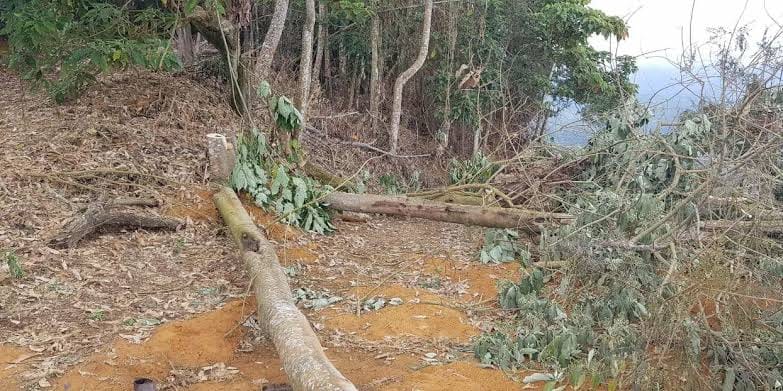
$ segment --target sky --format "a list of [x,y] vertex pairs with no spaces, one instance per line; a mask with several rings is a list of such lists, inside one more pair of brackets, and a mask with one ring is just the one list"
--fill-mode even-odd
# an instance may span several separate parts
[[[707,28],[720,27],[732,29],[739,19],[740,25],[749,24],[751,31],[751,38],[757,39],[761,37],[765,28],[777,29],[783,27],[783,0],[746,0],[732,0],[677,0],[593,0],[589,5],[608,14],[623,17],[629,26],[629,38],[621,42],[619,47],[612,47],[618,54],[639,55],[650,53],[639,58],[638,62],[641,66],[666,63],[661,57],[676,58],[682,53],[683,43],[688,47],[690,35],[695,46],[708,40],[710,35]],[[609,42],[598,36],[590,41],[598,49],[609,49]],[[691,13],[694,17],[691,24]]]
[[[699,97],[690,90],[684,89],[679,85],[680,71],[672,62],[677,63],[685,47],[692,45],[696,48],[702,47],[710,38],[709,28],[722,27],[731,31],[739,20],[739,26],[747,26],[750,31],[750,42],[758,42],[766,29],[776,32],[783,27],[783,0],[624,0],[592,0],[590,6],[611,15],[622,17],[629,27],[629,37],[618,44],[613,40],[609,41],[597,36],[589,40],[596,49],[613,51],[620,55],[637,56],[638,71],[631,78],[640,87],[637,96],[640,102],[647,103],[653,115],[653,123],[665,123],[674,121],[681,111],[697,104]],[[548,125],[555,142],[565,145],[583,145],[594,130],[581,120],[577,107],[571,106],[550,120]],[[704,91],[705,95],[709,95],[711,91]],[[703,49],[702,54],[709,56]]]

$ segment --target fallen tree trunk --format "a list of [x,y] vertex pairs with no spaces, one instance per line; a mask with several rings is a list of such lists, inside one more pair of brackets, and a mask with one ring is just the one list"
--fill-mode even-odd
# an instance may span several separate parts
[[120,197],[108,202],[97,202],[89,206],[79,215],[74,217],[64,228],[62,232],[51,239],[49,245],[55,248],[73,248],[83,239],[96,231],[109,227],[122,227],[156,229],[175,230],[185,223],[176,219],[158,216],[154,214],[143,213],[127,207],[137,206],[144,207],[157,206],[158,202],[153,199],[144,199],[124,197]]
[[312,329],[308,320],[296,307],[284,271],[279,263],[273,246],[251,220],[234,191],[224,186],[214,197],[215,203],[235,242],[239,248],[252,284],[257,303],[257,312],[260,324],[270,337],[276,348],[284,369],[294,390],[301,391],[356,391],[355,386],[349,381],[333,366],[324,353],[317,336]]
[[355,189],[355,185],[348,179],[340,177],[331,173],[317,164],[306,161],[303,168],[307,175],[319,181],[320,183],[331,186],[336,189],[351,191]]
[[367,213],[376,213],[400,216],[416,217],[433,220],[494,228],[512,228],[519,229],[534,233],[540,232],[542,227],[547,224],[560,224],[570,222],[574,217],[567,214],[541,212],[512,208],[484,207],[467,205],[451,204],[399,196],[390,196],[333,192],[326,196],[323,201],[331,208],[336,210]]

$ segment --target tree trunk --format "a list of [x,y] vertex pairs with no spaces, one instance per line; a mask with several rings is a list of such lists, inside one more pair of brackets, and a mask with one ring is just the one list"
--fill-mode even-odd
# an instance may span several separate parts
[[332,63],[329,32],[327,27],[324,32],[324,48],[323,46],[324,53],[323,55],[324,59],[323,70],[325,83],[329,98],[332,96],[332,78],[331,80],[332,72],[331,67]]
[[174,39],[176,51],[178,54],[183,66],[187,67],[193,64],[195,57],[195,43],[192,35],[190,23],[186,23],[176,30]]
[[259,82],[267,79],[277,48],[283,32],[287,15],[289,0],[276,0],[274,12],[268,29],[263,42],[257,56],[254,77],[254,82]]
[[274,248],[261,231],[255,226],[233,190],[225,187],[214,195],[214,201],[236,244],[239,248],[252,284],[257,304],[257,312],[260,324],[269,336],[276,348],[284,369],[294,390],[301,391],[356,391],[355,386],[349,381],[333,366],[324,353],[317,336],[312,329],[308,320],[296,307],[283,269],[279,264]]
[[332,209],[344,211],[367,213],[376,213],[400,216],[416,217],[432,220],[495,228],[514,228],[533,233],[540,232],[543,225],[547,223],[558,224],[573,221],[573,216],[567,214],[551,213],[510,208],[484,207],[444,203],[400,196],[389,196],[333,192],[325,197],[323,201]]
[[370,112],[373,130],[375,130],[380,122],[381,80],[381,62],[380,49],[381,43],[380,20],[378,13],[378,2],[375,0],[374,5],[376,9],[371,21],[371,68],[370,91]]
[[227,62],[231,85],[230,90],[232,107],[240,114],[245,114],[245,108],[250,105],[242,99],[245,95],[243,91],[249,90],[250,81],[248,73],[249,61],[248,55],[242,56],[243,46],[240,41],[240,28],[225,19],[219,19],[214,15],[199,6],[189,15],[188,19],[193,29],[197,31],[211,44],[220,51]]
[[306,12],[306,17],[302,35],[302,50],[300,63],[299,100],[298,104],[300,112],[302,115],[302,123],[300,128],[295,130],[292,139],[295,140],[299,139],[300,130],[306,126],[307,120],[307,113],[309,101],[311,85],[312,67],[313,39],[316,15],[315,4],[315,0],[305,0]]
[[312,75],[312,79],[316,84],[320,84],[320,72],[323,65],[323,59],[325,47],[326,33],[326,23],[327,13],[326,2],[323,0],[319,2],[318,11],[318,16],[319,20],[318,25],[318,31],[317,36],[318,38],[315,58]]
[[477,87],[476,92],[476,110],[477,122],[476,127],[474,131],[473,139],[472,156],[476,156],[480,151],[481,146],[482,124],[481,108],[480,99],[480,87]]
[[340,38],[338,42],[338,67],[339,74],[341,78],[345,78],[347,71],[347,62],[348,57],[347,53],[347,49],[344,42],[344,38]]
[[399,129],[400,125],[402,106],[402,95],[404,86],[418,71],[423,65],[428,54],[430,35],[433,4],[433,0],[425,0],[425,6],[423,26],[421,38],[421,44],[419,52],[415,62],[396,79],[393,92],[393,105],[391,117],[391,126],[389,131],[390,141],[390,153],[397,154],[398,150]]
[[447,37],[448,41],[447,64],[447,81],[444,93],[445,94],[444,111],[444,119],[441,128],[441,133],[438,139],[438,143],[437,155],[439,156],[445,153],[448,148],[450,134],[452,123],[451,104],[452,76],[454,65],[454,60],[456,49],[457,36],[458,32],[456,22],[456,2],[449,2],[448,9]]

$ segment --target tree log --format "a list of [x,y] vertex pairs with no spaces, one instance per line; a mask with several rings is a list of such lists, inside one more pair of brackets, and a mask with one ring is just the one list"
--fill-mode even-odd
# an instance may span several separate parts
[[336,189],[351,191],[355,190],[355,185],[350,180],[331,173],[323,167],[309,161],[306,161],[303,168],[306,174],[312,178],[323,184],[331,186]]
[[319,341],[308,320],[296,307],[283,269],[279,263],[273,246],[251,220],[234,191],[224,186],[214,197],[215,203],[235,242],[239,248],[252,283],[257,303],[257,312],[260,324],[268,334],[276,348],[284,369],[294,390],[301,391],[356,391],[355,386],[342,375],[331,363],[325,355]]
[[551,213],[511,208],[485,207],[444,203],[400,196],[389,196],[333,192],[325,197],[323,201],[330,207],[337,210],[366,213],[377,213],[401,216],[415,217],[433,220],[494,228],[514,228],[533,233],[540,232],[542,227],[547,224],[558,224],[570,222],[574,217],[567,214]]
[[89,235],[100,229],[108,227],[127,227],[174,230],[183,225],[183,221],[149,214],[143,214],[126,207],[133,206],[157,206],[157,201],[153,200],[124,197],[120,197],[110,202],[98,202],[87,207],[81,215],[75,217],[65,226],[64,230],[49,241],[49,245],[55,248],[73,248],[82,240]]

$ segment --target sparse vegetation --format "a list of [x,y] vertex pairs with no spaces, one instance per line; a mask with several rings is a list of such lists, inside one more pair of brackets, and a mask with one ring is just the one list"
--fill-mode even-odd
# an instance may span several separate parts
[[19,258],[13,250],[5,250],[3,254],[4,263],[7,265],[9,274],[12,278],[17,279],[23,278],[25,274],[21,264]]

